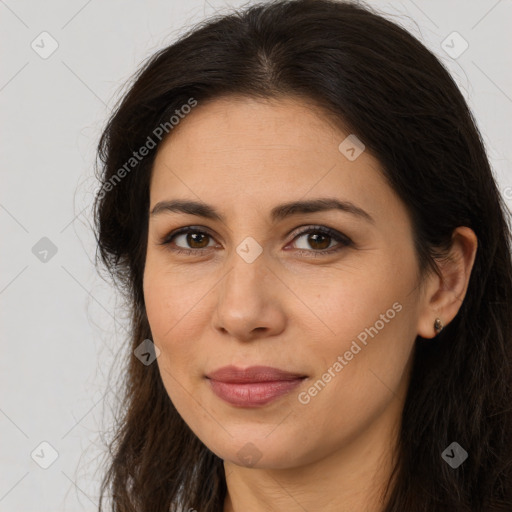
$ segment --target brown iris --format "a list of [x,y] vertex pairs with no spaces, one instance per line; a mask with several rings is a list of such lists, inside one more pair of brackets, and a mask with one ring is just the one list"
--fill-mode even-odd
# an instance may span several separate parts
[[[209,236],[207,234],[201,233],[187,233],[187,242],[191,248],[198,249],[204,248],[208,246],[208,240]],[[205,241],[206,243],[205,245],[197,246],[194,245],[194,243],[197,243],[199,239],[202,237],[202,241]]]
[[[326,248],[329,247],[330,243],[330,238],[332,238],[328,235],[323,234],[319,233],[313,233],[315,234],[310,234],[308,237],[308,242],[313,248],[321,250]],[[324,243],[318,242],[318,237],[324,238]],[[326,240],[327,242],[326,244],[325,242]]]

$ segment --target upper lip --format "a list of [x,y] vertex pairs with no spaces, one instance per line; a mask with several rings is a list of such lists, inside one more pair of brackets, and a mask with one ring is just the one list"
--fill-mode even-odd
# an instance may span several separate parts
[[206,377],[213,380],[229,383],[271,382],[293,380],[300,378],[306,377],[305,375],[291,372],[267,366],[254,366],[243,369],[233,366],[225,366],[207,374]]

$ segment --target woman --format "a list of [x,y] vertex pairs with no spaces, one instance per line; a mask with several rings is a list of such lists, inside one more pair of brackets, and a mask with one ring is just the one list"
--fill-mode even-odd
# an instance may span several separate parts
[[326,0],[275,1],[208,21],[150,59],[111,118],[99,144],[102,185],[95,204],[99,254],[129,300],[132,317],[131,351],[118,430],[111,446],[113,458],[101,491],[112,488],[115,511],[367,511],[512,511],[511,318],[512,270],[507,211],[492,175],[482,142],[466,103],[446,70],[422,44],[401,28],[360,5]]

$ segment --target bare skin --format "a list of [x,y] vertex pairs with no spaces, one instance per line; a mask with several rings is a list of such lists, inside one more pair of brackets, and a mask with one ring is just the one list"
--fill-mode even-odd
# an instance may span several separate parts
[[[161,353],[157,360],[166,390],[181,416],[204,444],[224,461],[228,491],[223,512],[297,511],[376,512],[383,510],[383,493],[392,468],[398,429],[410,375],[412,352],[417,334],[427,339],[435,337],[434,322],[438,316],[446,326],[455,317],[465,295],[478,243],[472,230],[462,226],[454,232],[451,260],[441,265],[442,278],[432,273],[420,278],[411,222],[404,205],[384,179],[379,163],[367,150],[352,161],[337,147],[348,136],[311,104],[293,97],[270,102],[239,97],[229,97],[198,105],[161,145],[155,161],[150,190],[150,213],[159,202],[183,199],[210,204],[224,217],[221,221],[164,209],[150,216],[144,284],[145,303],[153,338]],[[206,374],[227,364],[244,368],[255,365],[271,366],[307,376],[296,389],[258,408],[234,406],[213,393]],[[284,202],[328,198],[351,202],[372,218],[336,209],[292,215],[272,221],[270,211]],[[324,225],[351,240],[347,244],[314,230]],[[164,245],[160,244],[172,231],[194,225],[196,235],[178,234]],[[177,254],[180,248],[190,253]]]

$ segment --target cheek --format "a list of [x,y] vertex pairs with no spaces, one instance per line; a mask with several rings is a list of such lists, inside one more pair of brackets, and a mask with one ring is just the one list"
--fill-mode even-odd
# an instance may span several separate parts
[[[325,280],[322,294],[317,292],[318,288],[303,286],[302,293],[308,294],[307,290],[315,290],[316,293],[309,294],[308,302],[329,330],[328,336],[333,343],[322,343],[326,348],[334,346],[338,350],[350,345],[350,341],[372,326],[378,321],[379,332],[388,329],[389,323],[396,323],[393,318],[401,316],[395,309],[400,309],[400,305],[393,309],[394,302],[403,303],[406,288],[405,279],[391,281],[385,271],[376,265],[369,266],[363,271],[349,272],[345,269],[334,275],[329,281]],[[384,315],[384,319],[380,321],[380,315]],[[322,332],[327,332],[323,327]]]
[[194,326],[190,319],[197,316],[197,312],[201,310],[201,299],[205,293],[204,288],[205,283],[199,284],[184,272],[178,272],[162,263],[158,259],[148,255],[144,275],[143,289],[146,311],[153,336],[162,343],[166,343],[178,331],[182,331],[186,326]]
[[208,310],[211,305],[211,296],[207,295],[216,282],[206,278],[200,280],[190,272],[171,269],[156,258],[148,257],[145,270],[143,288],[147,316],[154,342],[161,352],[157,360],[164,384],[173,402],[190,400],[190,396],[180,397],[180,389],[184,386],[188,389],[195,385],[197,377],[201,375],[205,365],[205,350],[201,348],[199,340],[203,339],[203,335],[212,314]]
[[302,418],[318,431],[318,439],[329,439],[324,448],[339,443],[344,443],[347,439],[357,435],[374,423],[390,407],[397,407],[408,382],[407,375],[414,338],[407,316],[410,307],[391,292],[378,298],[375,304],[366,302],[367,307],[353,306],[354,314],[359,314],[358,321],[344,320],[345,316],[340,311],[337,335],[308,350],[309,357],[315,361],[315,374],[298,398]]
[[[360,403],[376,405],[399,386],[411,354],[416,334],[416,293],[411,293],[415,287],[415,267],[404,263],[396,273],[396,261],[381,259],[380,264],[368,265],[367,272],[354,274],[354,279],[340,279],[340,285],[330,286],[324,296],[316,295],[316,308],[322,312],[320,316],[330,331],[328,335],[311,343],[306,340],[307,350],[315,358],[315,378],[321,381],[308,395],[325,394],[317,403],[328,407],[330,403],[343,403],[357,414]],[[395,272],[390,273],[388,268],[395,268]]]

